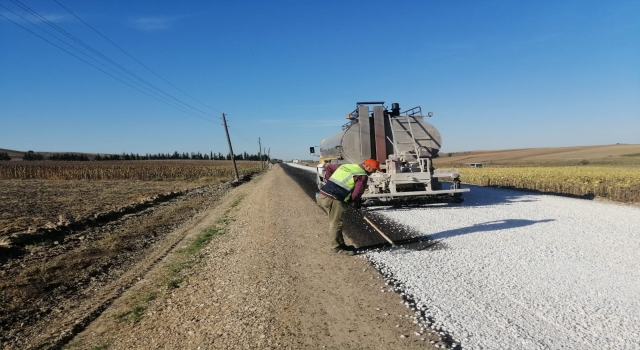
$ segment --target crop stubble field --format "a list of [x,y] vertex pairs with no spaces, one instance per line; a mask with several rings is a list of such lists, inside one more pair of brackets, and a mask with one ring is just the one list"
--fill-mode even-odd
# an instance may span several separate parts
[[[587,198],[598,197],[625,203],[640,203],[640,144],[615,144],[607,145],[549,148],[538,148],[463,152],[444,154],[434,160],[436,168],[456,168],[460,170],[463,182],[476,185],[510,187],[518,189],[534,190],[546,193],[566,194]],[[468,163],[482,163],[484,168],[469,168]]]
[[[182,180],[188,181],[214,179],[228,179],[233,177],[233,172],[230,161],[210,161],[198,160],[194,161],[182,160],[178,161],[166,160],[159,161],[113,161],[91,162],[66,162],[46,161],[24,162],[0,162],[0,180],[13,179],[78,180],[134,180],[149,181]],[[259,170],[259,161],[242,161],[237,163],[240,176]]]
[[[81,219],[103,211],[112,210],[131,203],[139,202],[159,194],[183,191],[207,184],[233,180],[233,173],[230,161],[132,161],[82,162],[47,162],[0,162],[0,243],[2,236],[19,231],[32,231],[44,226]],[[260,166],[258,161],[237,162],[239,177],[259,171]]]
[[484,186],[502,186],[579,196],[591,196],[600,197],[615,201],[627,203],[635,203],[640,202],[640,168],[600,167],[582,166],[584,167],[525,167],[503,168],[463,168],[459,169],[462,177],[462,181],[466,183]]
[[[64,310],[73,310],[93,293],[115,280],[155,247],[165,245],[165,238],[179,225],[213,204],[231,187],[227,184],[233,177],[230,161],[116,161],[112,162],[0,162],[0,348],[27,348],[31,346],[29,334],[49,324],[48,319],[60,314]],[[259,162],[238,162],[238,169],[241,177],[261,171]]]

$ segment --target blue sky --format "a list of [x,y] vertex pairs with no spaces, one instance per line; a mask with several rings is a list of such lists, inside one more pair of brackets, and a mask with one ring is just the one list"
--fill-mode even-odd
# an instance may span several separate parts
[[6,19],[11,20],[123,80],[131,82],[32,25],[29,20],[85,52],[90,52],[52,29],[11,0],[0,0],[0,61],[0,148],[42,151],[78,151],[99,153],[228,152],[219,113],[227,113],[235,152],[258,153],[258,136],[274,158],[309,158],[308,147],[338,132],[357,101],[398,102],[404,109],[418,106],[435,114],[429,121],[442,132],[444,152],[475,150],[629,143],[640,143],[640,1],[628,1],[162,1],[158,0],[110,1],[62,0],[57,1],[152,70],[154,74],[85,25],[53,0],[23,0],[19,2],[150,84],[160,99],[181,105],[183,112],[138,91],[52,45]]

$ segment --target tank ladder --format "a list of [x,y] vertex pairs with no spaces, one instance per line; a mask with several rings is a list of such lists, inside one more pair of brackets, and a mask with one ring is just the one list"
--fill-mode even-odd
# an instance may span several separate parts
[[[414,116],[409,114],[404,114],[406,115],[395,117],[398,122],[397,124],[403,128],[399,129],[394,129],[392,120],[390,120],[391,129],[393,138],[393,145],[396,150],[398,149],[397,145],[402,144],[412,144],[414,149],[416,159],[420,164],[421,172],[424,172],[424,160],[420,156],[419,150],[424,146],[419,146],[417,140],[432,140],[432,138],[418,139],[415,138],[412,126],[413,122],[410,119]],[[398,142],[396,136],[396,132],[405,132],[411,137],[411,141],[405,142]],[[402,127],[403,123],[407,124],[409,128]],[[402,120],[399,118],[404,118],[407,120]],[[417,122],[414,118],[414,122],[417,123]],[[389,118],[391,119],[391,115]]]

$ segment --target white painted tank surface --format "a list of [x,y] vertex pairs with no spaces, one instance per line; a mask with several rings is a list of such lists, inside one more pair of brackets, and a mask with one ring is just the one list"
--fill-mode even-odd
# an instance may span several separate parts
[[[388,154],[415,154],[415,149],[411,135],[413,134],[417,146],[427,148],[432,155],[438,154],[442,141],[439,131],[432,125],[424,121],[422,116],[400,117],[385,118],[385,135],[378,136],[384,139]],[[375,137],[373,131],[361,133],[359,119],[354,119],[343,131],[321,141],[320,150],[321,157],[325,159],[342,159],[352,163],[360,163],[374,155]],[[371,145],[371,150],[362,149],[361,134],[371,139],[364,145]],[[392,143],[395,135],[395,147]],[[411,125],[409,131],[409,120]],[[372,123],[362,123],[363,125]]]

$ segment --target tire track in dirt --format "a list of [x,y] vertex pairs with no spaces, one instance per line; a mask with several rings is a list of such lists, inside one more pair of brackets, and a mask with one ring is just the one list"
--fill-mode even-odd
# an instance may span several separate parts
[[[202,213],[230,190],[231,186],[227,184],[193,190],[172,198],[157,196],[155,204],[144,203],[135,214],[120,212],[115,213],[115,219],[103,226],[90,226],[85,231],[70,231],[73,236],[95,237],[96,241],[90,242],[89,238],[82,240],[75,239],[66,244],[52,246],[54,253],[45,252],[40,256],[33,257],[29,255],[22,259],[14,259],[10,261],[14,273],[4,270],[0,280],[0,305],[5,315],[0,321],[2,348],[20,348],[56,349],[61,347],[103,312],[117,298],[163,258],[184,239],[187,230],[179,227],[192,227],[202,220]],[[44,283],[30,278],[21,285],[16,285],[15,278],[24,275],[24,270],[48,267],[55,255],[62,259],[83,250],[83,246],[100,243],[119,231],[121,237],[128,237],[127,229],[138,230],[143,242],[135,242],[135,246],[117,247],[125,250],[112,258],[103,259],[99,256],[86,258],[96,260],[90,262],[88,268],[69,271],[69,282],[65,276],[60,276],[61,282],[41,286],[35,285]],[[8,294],[26,287],[31,290],[41,290],[23,305],[10,305],[16,301]],[[92,248],[86,248],[87,254],[92,253]],[[148,226],[153,232],[144,231]],[[114,242],[116,248],[119,242]]]
[[58,242],[64,242],[65,237],[75,234],[74,232],[81,231],[98,226],[102,226],[110,223],[129,215],[134,215],[146,210],[190,193],[197,192],[204,190],[211,185],[207,185],[185,190],[154,195],[137,203],[132,203],[113,210],[97,213],[90,217],[82,218],[76,221],[60,223],[52,227],[44,227],[36,228],[34,232],[24,231],[14,233],[7,237],[4,237],[2,242],[0,242],[0,264],[6,263],[10,259],[15,259],[20,258],[27,253],[25,246],[37,244],[45,241]]
[[[69,342],[74,336],[82,331],[117,299],[127,290],[136,283],[149,271],[154,267],[172,251],[176,246],[182,242],[189,232],[188,228],[182,228],[179,233],[163,242],[158,246],[140,263],[136,265],[123,276],[102,290],[98,296],[84,303],[80,308],[84,310],[85,316],[76,321],[70,329],[65,332],[52,342],[46,339],[43,343],[35,345],[34,348],[41,349],[57,349],[61,348]],[[205,218],[201,216],[194,222],[190,226],[197,224]],[[67,322],[61,320],[57,322],[64,324]]]

